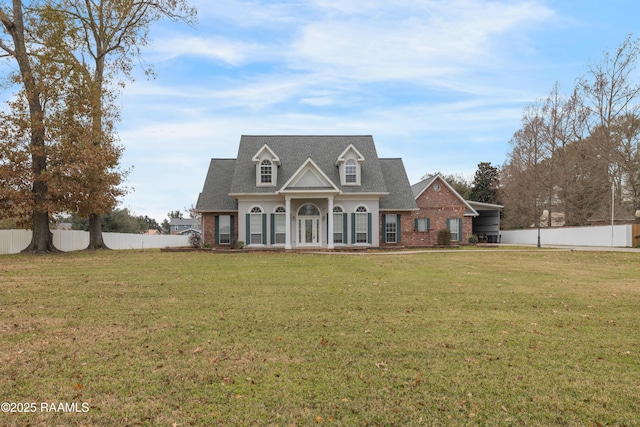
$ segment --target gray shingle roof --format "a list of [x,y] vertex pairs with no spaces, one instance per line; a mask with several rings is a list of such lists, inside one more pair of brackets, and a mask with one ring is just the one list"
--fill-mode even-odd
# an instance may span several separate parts
[[402,159],[398,158],[380,158],[380,163],[389,195],[383,197],[380,201],[380,210],[418,210],[414,195],[412,193]]
[[411,190],[412,190],[414,198],[416,198],[427,188],[433,183],[438,176],[439,175],[433,175],[411,186]]
[[237,211],[237,200],[228,195],[236,163],[236,159],[211,159],[209,168],[202,191],[199,196],[196,206],[196,211]]
[[[388,159],[379,159],[372,136],[241,136],[237,159],[212,159],[203,188],[196,205],[197,211],[236,211],[238,203],[230,194],[272,194],[280,189],[305,162],[310,157],[344,194],[373,193],[390,193],[380,199],[380,209],[389,210],[412,210],[417,208],[402,160],[398,158]],[[280,158],[277,174],[277,185],[273,187],[256,187],[256,168],[252,158],[265,144]],[[361,186],[341,186],[339,171],[336,161],[349,145],[353,145],[365,159],[361,166]],[[319,190],[315,187],[308,190]],[[295,188],[300,191],[305,188]]]
[[[273,193],[281,188],[307,159],[311,158],[326,175],[345,193],[378,193],[387,191],[374,142],[372,136],[251,136],[243,135],[240,141],[236,166],[229,192],[233,194],[258,194]],[[266,144],[280,158],[281,162],[277,172],[277,178],[278,184],[274,187],[256,187],[256,168],[251,158]],[[336,162],[339,156],[351,143],[365,158],[361,168],[361,186],[341,186],[339,172]]]

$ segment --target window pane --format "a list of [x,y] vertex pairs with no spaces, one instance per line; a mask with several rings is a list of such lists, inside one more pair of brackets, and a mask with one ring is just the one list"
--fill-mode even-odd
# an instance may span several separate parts
[[250,214],[250,244],[262,244],[262,214]]
[[337,213],[333,215],[333,243],[343,243],[343,213]]
[[348,159],[345,165],[345,181],[348,183],[356,183],[357,181],[357,169],[355,160],[352,159]]
[[450,218],[452,219],[448,219],[448,227],[451,233],[451,240],[454,241],[459,241],[459,234],[458,219],[456,218]]
[[271,183],[272,167],[271,162],[267,160],[264,160],[261,164],[260,171],[261,179],[261,183]]
[[230,215],[220,215],[219,218],[219,244],[230,244]]
[[356,213],[356,243],[367,243],[368,221],[368,217],[367,213]]
[[386,238],[386,242],[391,243],[395,243],[396,241],[397,220],[397,216],[393,214],[388,214],[390,215],[386,215],[385,226]]
[[275,244],[284,244],[286,239],[286,219],[285,214],[281,213],[276,213],[274,216]]

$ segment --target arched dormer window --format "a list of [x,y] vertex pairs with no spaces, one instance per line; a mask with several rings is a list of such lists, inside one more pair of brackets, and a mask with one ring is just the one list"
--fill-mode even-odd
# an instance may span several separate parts
[[273,166],[271,160],[266,159],[261,162],[260,167],[260,183],[264,185],[268,185],[272,184],[273,180],[272,171],[273,173]]
[[350,184],[354,184],[358,182],[357,177],[357,165],[355,160],[354,159],[350,159],[345,162],[345,183]]
[[340,175],[341,185],[346,186],[357,186],[361,185],[361,171],[362,165],[365,159],[352,143],[337,157],[336,166],[338,166]]
[[278,166],[280,165],[280,159],[266,143],[259,149],[253,157],[252,160],[255,166],[255,179],[257,187],[271,187],[276,186]]

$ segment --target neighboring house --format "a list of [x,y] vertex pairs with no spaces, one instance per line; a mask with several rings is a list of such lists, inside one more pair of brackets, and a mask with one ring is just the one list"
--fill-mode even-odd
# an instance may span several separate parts
[[196,218],[171,218],[170,223],[170,234],[175,235],[201,234],[201,220]]
[[455,244],[466,243],[473,232],[473,218],[479,216],[478,212],[466,201],[439,175],[433,175],[411,186],[419,210],[411,214],[414,224],[414,233],[410,236],[410,240],[407,244],[413,246],[432,246],[437,244],[437,234],[440,229],[449,229],[451,236],[451,242]]
[[403,244],[404,230],[410,230],[410,214],[417,209],[401,159],[379,158],[372,136],[241,136],[237,159],[212,159],[196,209],[203,217],[203,241],[216,246],[232,245],[241,240],[249,247],[302,248],[378,247]]

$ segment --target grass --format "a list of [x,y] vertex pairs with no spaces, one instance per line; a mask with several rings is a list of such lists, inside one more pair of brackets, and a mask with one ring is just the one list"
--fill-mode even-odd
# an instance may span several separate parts
[[[319,255],[288,253],[246,253],[232,254],[137,252],[78,253],[52,256],[0,256],[0,402],[37,403],[37,413],[1,413],[1,425],[96,425],[164,426],[255,425],[336,425],[639,426],[640,400],[640,258],[635,253],[541,251],[511,252],[496,250],[487,252],[418,253],[399,255]],[[88,403],[88,412],[60,413],[40,411],[40,403]]]

